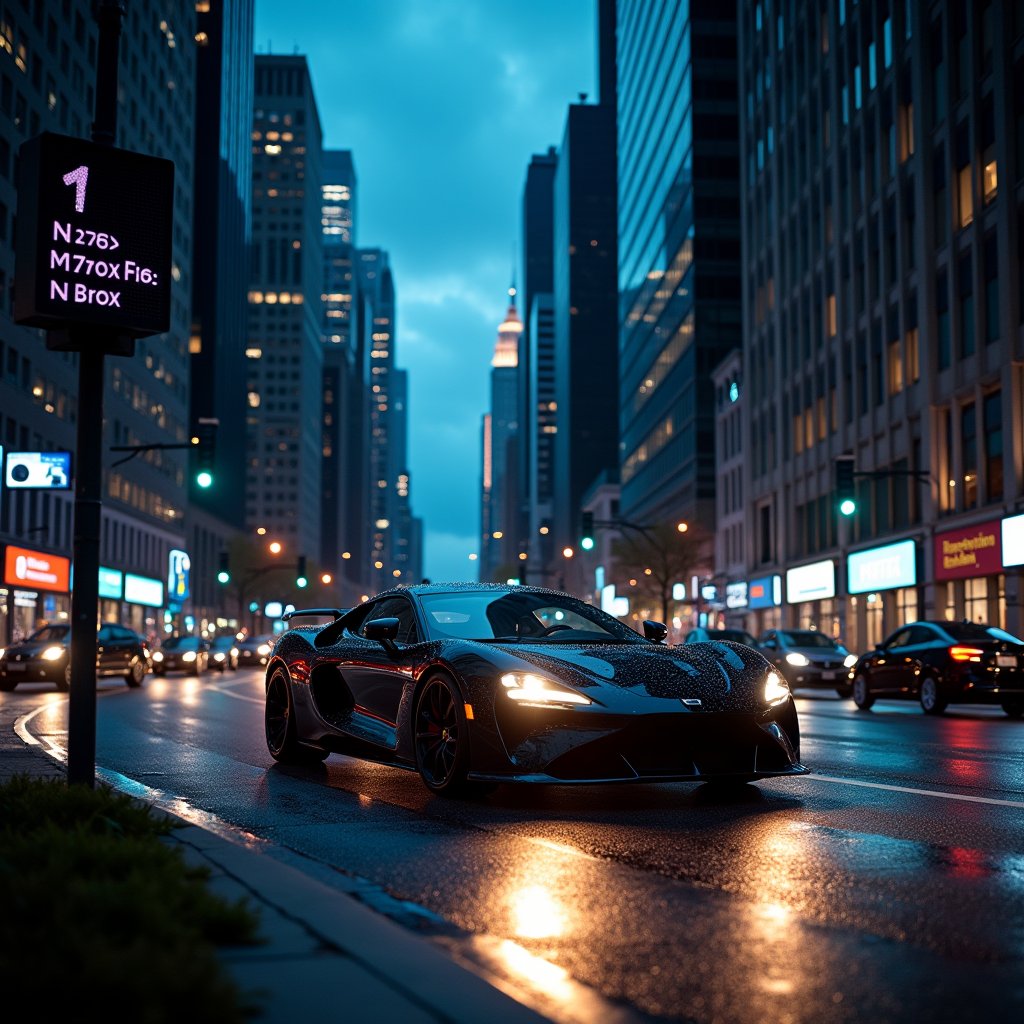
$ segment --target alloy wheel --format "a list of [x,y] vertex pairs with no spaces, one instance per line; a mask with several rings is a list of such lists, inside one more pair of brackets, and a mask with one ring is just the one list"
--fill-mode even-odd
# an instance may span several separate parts
[[433,789],[444,789],[453,782],[459,761],[460,723],[456,702],[450,686],[444,679],[437,677],[429,682],[421,693],[417,705],[415,724],[415,746],[417,763],[426,784]]

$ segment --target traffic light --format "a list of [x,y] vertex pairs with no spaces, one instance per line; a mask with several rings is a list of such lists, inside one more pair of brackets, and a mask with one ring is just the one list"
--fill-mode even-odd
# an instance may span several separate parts
[[219,553],[219,570],[217,575],[217,579],[219,583],[226,585],[230,580],[229,556],[228,552],[224,551]]
[[195,466],[194,479],[197,486],[203,489],[209,489],[214,484],[214,473],[217,429],[219,425],[219,419],[208,417],[199,417],[196,428],[191,440],[195,450]]
[[855,457],[848,455],[834,457],[834,489],[837,508],[841,515],[848,517],[853,516],[857,510],[856,491],[854,479],[855,467]]
[[584,550],[589,550],[593,549],[595,543],[594,538],[594,517],[593,512],[587,511],[582,511],[580,518],[580,547]]
[[296,586],[301,589],[305,588],[308,584],[307,567],[307,561],[306,556],[302,555],[297,557]]

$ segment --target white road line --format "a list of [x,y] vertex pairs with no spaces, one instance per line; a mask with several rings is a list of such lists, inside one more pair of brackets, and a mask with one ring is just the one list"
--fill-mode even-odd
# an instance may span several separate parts
[[890,784],[885,784],[833,777],[813,773],[805,777],[807,781],[817,781],[846,786],[856,786],[945,799],[1024,809],[1024,801],[1015,801],[942,792]]

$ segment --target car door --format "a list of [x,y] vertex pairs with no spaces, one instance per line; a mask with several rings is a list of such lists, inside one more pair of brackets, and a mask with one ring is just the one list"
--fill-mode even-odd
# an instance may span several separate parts
[[119,657],[114,626],[105,625],[100,628],[97,637],[97,675],[113,675],[118,669]]
[[404,684],[411,675],[411,660],[403,655],[403,651],[408,645],[420,642],[420,633],[413,607],[406,597],[394,596],[383,599],[375,604],[356,631],[356,636],[364,637],[367,623],[384,618],[398,618],[399,630],[394,645],[389,648],[377,641],[365,640],[360,645],[358,657],[342,670],[358,709],[390,725],[395,725]]
[[900,680],[905,676],[913,658],[911,646],[913,642],[913,630],[908,626],[898,630],[883,642],[882,647],[867,658],[870,678],[870,687],[873,692],[895,692],[900,690],[903,685]]

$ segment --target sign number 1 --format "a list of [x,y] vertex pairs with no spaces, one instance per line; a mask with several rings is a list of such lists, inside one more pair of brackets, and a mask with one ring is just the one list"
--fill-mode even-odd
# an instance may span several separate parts
[[69,186],[74,184],[76,188],[75,197],[75,206],[76,212],[84,212],[86,187],[88,178],[89,170],[87,166],[82,165],[63,176],[63,180],[64,184]]

